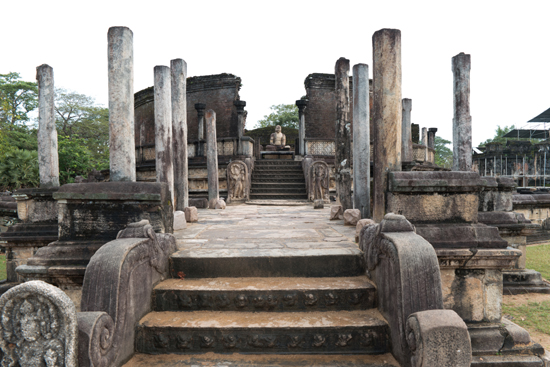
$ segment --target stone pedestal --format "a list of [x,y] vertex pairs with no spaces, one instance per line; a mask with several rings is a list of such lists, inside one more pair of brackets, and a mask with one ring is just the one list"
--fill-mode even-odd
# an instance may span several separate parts
[[354,205],[356,209],[360,210],[361,219],[370,217],[370,121],[369,98],[369,88],[368,65],[364,64],[358,64],[353,66],[353,149],[353,167]]
[[104,244],[116,238],[119,231],[123,229],[130,223],[146,219],[152,224],[156,232],[172,233],[173,211],[170,201],[170,195],[167,185],[163,183],[105,182],[101,183],[69,184],[61,187],[53,196],[57,201],[59,209],[59,240],[39,249],[34,256],[27,261],[27,265],[21,265],[15,271],[26,280],[43,280],[64,289],[76,289],[80,288],[88,262],[95,252]]
[[393,29],[383,29],[374,33],[373,38],[373,89],[374,101],[373,105],[374,143],[374,199],[373,218],[377,223],[382,220],[386,211],[387,173],[391,171],[400,171],[402,159],[401,150],[402,128],[401,65],[401,34],[399,30]]
[[8,227],[8,230],[0,235],[0,240],[5,241],[6,257],[7,283],[20,282],[24,280],[22,277],[18,276],[15,270],[18,266],[27,264],[27,260],[35,254],[38,249],[58,239],[58,215],[57,204],[52,195],[60,189],[57,187],[53,188],[45,188],[23,189],[16,191],[13,195],[17,201],[18,215],[22,223]]

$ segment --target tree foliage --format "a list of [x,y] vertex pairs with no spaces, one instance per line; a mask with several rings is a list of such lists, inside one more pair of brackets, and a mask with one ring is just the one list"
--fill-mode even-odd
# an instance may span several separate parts
[[435,164],[441,167],[447,168],[451,168],[453,163],[453,153],[450,148],[446,146],[452,143],[451,142],[436,135],[434,143],[435,153]]
[[33,151],[17,149],[13,149],[5,153],[0,162],[0,186],[11,189],[11,190],[29,187],[34,187],[39,185],[39,175],[37,151]]
[[478,145],[483,148],[486,144],[496,142],[502,143],[506,143],[506,138],[502,137],[506,134],[516,128],[515,125],[508,126],[502,127],[498,124],[497,127],[495,131],[495,136],[492,138],[486,140]]
[[264,127],[280,125],[282,127],[288,127],[292,128],[297,129],[299,120],[298,107],[292,104],[280,104],[278,105],[274,105],[269,108],[273,111],[270,115],[265,115],[264,118],[258,121],[258,127],[262,128]]
[[58,135],[58,153],[60,176],[60,184],[73,183],[76,176],[86,176],[93,167],[92,160],[92,155],[86,146],[85,140],[75,135],[70,136]]
[[37,83],[33,82],[28,82],[20,80],[20,73],[11,72],[7,74],[0,74],[0,123],[4,129],[12,130],[15,126],[23,124],[29,120],[28,113],[33,110],[38,106],[38,90]]

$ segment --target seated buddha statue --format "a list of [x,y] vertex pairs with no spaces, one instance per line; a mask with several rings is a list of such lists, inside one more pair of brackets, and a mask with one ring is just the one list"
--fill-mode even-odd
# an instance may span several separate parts
[[274,151],[289,150],[290,146],[286,145],[286,135],[281,132],[281,127],[282,126],[278,125],[275,128],[275,133],[272,133],[270,137],[270,145],[267,145],[266,148],[267,151]]

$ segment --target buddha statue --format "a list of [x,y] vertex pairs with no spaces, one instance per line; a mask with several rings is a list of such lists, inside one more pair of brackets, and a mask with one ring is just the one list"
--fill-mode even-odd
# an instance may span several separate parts
[[290,146],[286,145],[286,135],[281,132],[281,127],[282,126],[278,125],[275,128],[275,133],[272,133],[270,137],[270,145],[267,145],[266,148],[267,151],[274,151],[289,150]]

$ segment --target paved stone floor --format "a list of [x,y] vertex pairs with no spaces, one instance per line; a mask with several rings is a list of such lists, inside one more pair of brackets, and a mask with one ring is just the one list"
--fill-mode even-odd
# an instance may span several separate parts
[[256,249],[260,250],[293,249],[316,250],[345,249],[356,250],[358,245],[354,242],[355,236],[355,226],[344,226],[343,220],[330,221],[330,208],[327,204],[324,209],[313,209],[313,205],[289,206],[242,205],[228,205],[225,210],[199,209],[199,221],[195,223],[188,223],[186,229],[175,233],[179,250],[220,249]]

